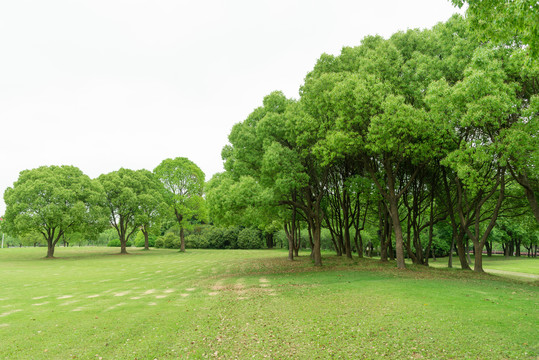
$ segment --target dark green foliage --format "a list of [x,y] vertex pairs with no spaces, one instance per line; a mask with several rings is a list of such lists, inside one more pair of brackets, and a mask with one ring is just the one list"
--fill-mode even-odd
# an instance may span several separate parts
[[157,238],[156,239],[154,245],[155,248],[164,248],[164,241],[163,237],[159,237]]
[[230,227],[226,228],[213,226],[206,226],[201,228],[186,237],[186,248],[211,249],[256,249],[266,247],[259,230],[247,228],[242,230],[238,227]]
[[259,249],[264,247],[264,243],[261,237],[261,234],[259,230],[250,228],[247,228],[240,231],[237,238],[238,248],[243,249]]
[[164,247],[170,249],[179,249],[180,247],[180,238],[177,236],[172,232],[168,232],[161,238],[163,239]]

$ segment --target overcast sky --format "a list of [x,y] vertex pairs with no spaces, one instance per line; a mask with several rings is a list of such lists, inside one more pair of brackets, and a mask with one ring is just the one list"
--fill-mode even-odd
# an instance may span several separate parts
[[[74,165],[93,178],[121,167],[151,170],[164,159],[182,156],[194,161],[205,173],[207,181],[214,173],[222,171],[221,151],[233,124],[244,120],[251,111],[260,105],[264,96],[275,90],[281,90],[289,97],[297,98],[299,86],[322,53],[339,54],[342,47],[359,45],[364,36],[378,34],[387,37],[397,31],[412,28],[429,28],[458,11],[446,0],[382,0],[378,1],[336,0],[321,1],[309,0],[182,1],[162,0],[18,0],[0,2],[0,194],[17,179],[20,171],[46,165]],[[0,200],[0,215],[5,212],[5,204]]]

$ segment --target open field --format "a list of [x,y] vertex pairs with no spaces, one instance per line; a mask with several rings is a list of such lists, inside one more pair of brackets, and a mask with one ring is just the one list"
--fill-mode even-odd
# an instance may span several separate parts
[[326,255],[323,269],[314,269],[307,255],[290,264],[283,251],[245,251],[191,250],[183,254],[173,250],[132,251],[130,256],[114,255],[119,249],[103,248],[62,248],[57,250],[58,260],[43,260],[44,249],[0,249],[0,359],[126,359],[209,358],[314,358],[473,359],[535,359],[539,353],[539,288],[536,283],[523,283],[486,274],[479,275],[454,269],[436,269],[410,266],[409,270],[397,271],[392,264],[382,264],[374,260],[350,261]]

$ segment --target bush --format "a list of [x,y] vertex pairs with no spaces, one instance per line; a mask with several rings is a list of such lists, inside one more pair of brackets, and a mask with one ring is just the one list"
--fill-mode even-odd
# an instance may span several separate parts
[[[109,241],[107,245],[109,247],[121,247],[121,243],[119,239],[113,239]],[[132,246],[132,242],[127,240],[126,247],[130,247]]]
[[238,227],[230,227],[226,229],[225,229],[223,233],[223,248],[228,249],[237,249],[238,247],[238,237],[240,230]]
[[206,232],[201,236],[205,237],[205,241],[203,242],[207,243],[208,247],[208,248],[219,249],[223,249],[224,247],[224,239],[223,235],[224,233],[224,229],[222,228],[217,227],[213,227]]
[[164,248],[164,240],[162,236],[156,239],[154,244],[155,248]]
[[170,249],[174,248],[175,249],[179,249],[180,247],[180,240],[178,236],[177,236],[172,232],[168,232],[162,237],[164,242],[164,247]]
[[260,231],[256,229],[247,228],[240,231],[238,235],[237,244],[240,249],[259,249],[264,247],[264,244],[260,235]]

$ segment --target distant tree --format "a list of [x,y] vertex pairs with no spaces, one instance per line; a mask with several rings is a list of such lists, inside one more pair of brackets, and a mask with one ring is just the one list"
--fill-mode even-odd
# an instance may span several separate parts
[[120,170],[99,176],[98,180],[102,184],[105,194],[105,205],[108,210],[110,223],[117,233],[120,241],[122,254],[127,254],[126,245],[131,236],[146,222],[148,218],[145,214],[144,209],[146,204],[153,203],[154,200],[149,198],[147,191],[154,186],[145,169],[136,171],[122,168]]
[[174,215],[180,227],[180,236],[181,242],[180,251],[185,252],[184,228],[189,225],[193,217],[203,215],[204,209],[204,199],[202,199],[205,176],[201,169],[189,159],[182,157],[178,157],[174,159],[165,159],[155,168],[153,172],[162,183],[167,191],[165,195],[165,201],[169,209]]
[[99,232],[104,228],[106,221],[101,203],[103,194],[102,189],[98,183],[93,181],[80,170],[73,166],[43,166],[35,169],[22,171],[14,185],[5,191],[4,198],[6,203],[5,228],[8,233],[21,236],[37,232],[41,234],[47,243],[47,258],[53,258],[55,245],[65,234],[75,232]]

